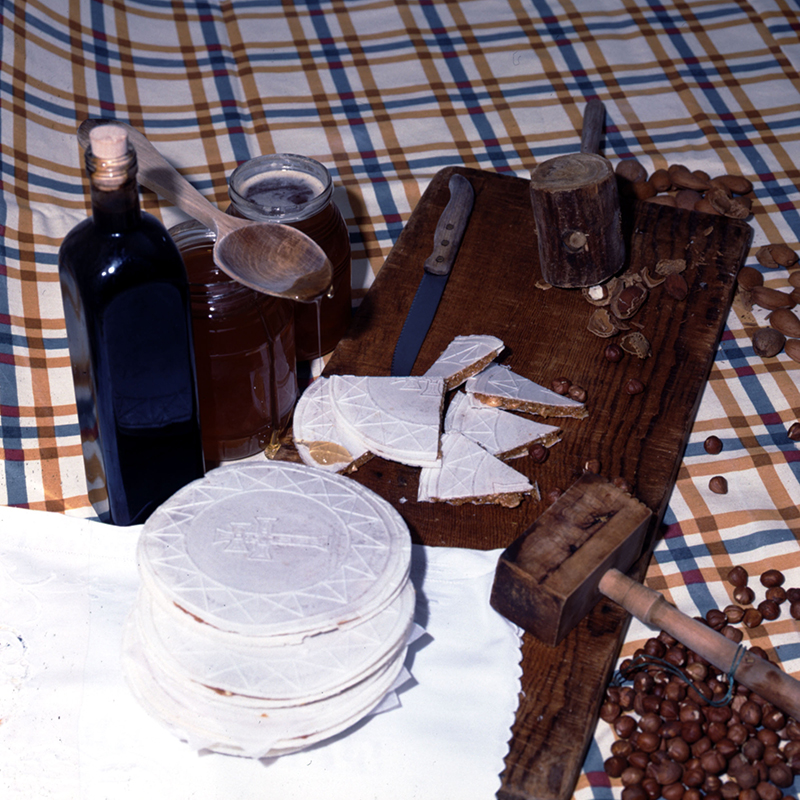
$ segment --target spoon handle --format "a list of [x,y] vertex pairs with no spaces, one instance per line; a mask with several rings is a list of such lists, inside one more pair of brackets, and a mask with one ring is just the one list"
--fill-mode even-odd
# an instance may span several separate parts
[[89,133],[91,129],[100,125],[113,123],[122,127],[127,131],[130,142],[136,150],[138,166],[137,180],[143,185],[216,232],[218,236],[240,225],[238,220],[226,214],[211,203],[168,162],[140,131],[125,122],[106,119],[87,119],[78,128],[78,140],[82,147],[87,148],[90,143]]

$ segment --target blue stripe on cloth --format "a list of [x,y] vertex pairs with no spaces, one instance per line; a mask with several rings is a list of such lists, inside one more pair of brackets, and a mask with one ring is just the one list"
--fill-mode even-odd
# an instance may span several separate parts
[[498,137],[482,108],[481,98],[477,95],[467,74],[458,56],[459,47],[466,53],[467,49],[463,38],[454,38],[449,35],[436,7],[431,0],[425,0],[420,5],[434,35],[436,47],[444,58],[445,63],[458,88],[458,95],[452,101],[458,100],[470,115],[470,121],[475,127],[484,147],[489,163],[498,172],[510,172],[509,163],[498,141]]
[[[310,0],[307,5],[311,11],[311,18],[318,40],[322,43],[324,57],[332,80],[342,104],[342,110],[350,128],[363,165],[358,171],[370,179],[382,215],[390,220],[386,223],[387,233],[392,242],[396,242],[402,230],[403,225],[386,176],[394,174],[395,170],[394,164],[388,160],[384,166],[377,157],[375,144],[371,138],[369,130],[354,99],[355,92],[342,62],[342,55],[334,43],[334,38],[321,8],[322,4],[314,0]],[[382,238],[380,233],[376,231],[378,238]]]
[[[21,442],[23,440],[38,440],[39,432],[38,427],[29,427],[21,426],[18,419],[13,417],[0,418],[0,433],[5,441],[12,438]],[[73,424],[66,424],[54,425],[51,429],[55,437],[80,437],[80,428],[78,423]],[[36,425],[36,420],[31,424]]]
[[[215,10],[219,14],[219,9],[206,2],[197,2],[197,9],[200,15],[200,26],[209,56],[210,65],[213,71],[213,82],[223,109],[223,116],[230,141],[233,155],[238,164],[250,159],[250,155],[244,131],[244,116],[240,108],[222,50],[214,15]],[[224,29],[224,24],[220,21],[220,27]],[[250,117],[249,112],[246,116],[249,122]]]
[[[15,349],[28,349],[28,340],[26,336],[16,335],[11,333],[5,327],[0,329],[0,353],[13,354]],[[65,350],[68,346],[68,339],[64,336],[57,337],[41,337],[42,345],[45,350]],[[6,311],[0,310],[0,313],[7,313]]]

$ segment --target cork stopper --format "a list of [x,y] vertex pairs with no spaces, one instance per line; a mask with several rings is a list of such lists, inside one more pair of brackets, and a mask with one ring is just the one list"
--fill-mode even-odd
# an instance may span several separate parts
[[123,157],[127,152],[127,133],[124,128],[118,125],[109,124],[96,127],[90,131],[90,139],[92,152],[95,157],[101,159],[113,159]]

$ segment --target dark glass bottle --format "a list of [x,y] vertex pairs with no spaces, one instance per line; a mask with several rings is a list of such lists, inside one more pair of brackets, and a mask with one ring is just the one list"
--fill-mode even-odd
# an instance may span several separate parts
[[121,127],[108,125],[94,128],[85,161],[91,184],[92,216],[79,224],[65,237],[59,252],[59,270],[89,496],[99,518],[120,525],[139,524],[179,488],[204,474],[192,340],[188,282],[181,257],[160,220],[140,210],[136,174],[136,155]]

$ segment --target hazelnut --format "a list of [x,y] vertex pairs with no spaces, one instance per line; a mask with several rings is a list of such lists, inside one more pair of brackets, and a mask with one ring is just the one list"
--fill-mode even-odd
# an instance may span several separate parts
[[569,388],[567,393],[570,397],[578,402],[582,403],[586,401],[587,395],[586,390],[576,384],[572,384]]
[[726,494],[728,490],[727,480],[722,476],[713,476],[709,482],[709,488],[713,493],[720,494]]
[[604,355],[605,359],[612,363],[618,363],[623,357],[624,353],[621,347],[616,344],[610,344],[605,348]]
[[735,566],[728,572],[727,579],[728,583],[735,587],[746,587],[749,579],[748,571],[743,566]]
[[767,569],[760,577],[760,581],[763,586],[768,587],[782,586],[785,581],[785,577],[782,572],[776,569]]
[[706,452],[712,455],[717,455],[723,450],[723,444],[720,438],[714,435],[707,437],[704,443],[704,448]]
[[788,438],[793,441],[800,441],[800,422],[794,422],[789,428],[787,432]]
[[560,497],[563,493],[563,490],[559,488],[553,488],[547,493],[546,497],[547,501],[551,504],[555,503]]
[[745,611],[742,622],[747,628],[752,628],[756,627],[762,623],[763,619],[761,612],[754,608],[749,608]]
[[776,620],[780,615],[780,606],[773,600],[764,599],[761,603],[758,604],[757,609],[765,620]]
[[787,592],[779,585],[777,586],[773,586],[768,588],[765,594],[766,599],[774,601],[780,605],[786,601],[787,597]]
[[724,612],[727,622],[733,624],[740,623],[744,615],[744,609],[734,603],[725,607]]
[[643,392],[645,387],[643,383],[639,379],[633,378],[626,383],[625,390],[628,395],[637,395]]
[[800,601],[795,601],[790,604],[789,612],[793,619],[800,620]]
[[628,493],[632,493],[632,487],[630,483],[622,477],[618,476],[612,480],[612,484],[624,492]]
[[572,384],[568,378],[564,377],[560,377],[553,380],[551,386],[552,390],[558,394],[563,395],[567,394]]
[[750,605],[753,601],[755,597],[753,590],[746,586],[736,587],[733,593],[733,598],[739,605],[744,606]]
[[529,455],[535,463],[544,463],[547,459],[549,455],[549,449],[540,443],[536,443],[530,448]]

